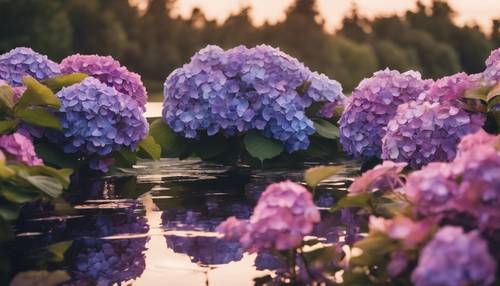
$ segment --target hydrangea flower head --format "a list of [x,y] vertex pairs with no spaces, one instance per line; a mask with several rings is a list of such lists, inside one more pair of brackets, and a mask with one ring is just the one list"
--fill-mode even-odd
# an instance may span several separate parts
[[314,225],[320,221],[320,214],[313,201],[312,196],[303,186],[289,181],[269,185],[260,197],[252,215],[249,220],[245,222],[241,222],[231,218],[224,222],[218,227],[218,231],[222,232],[229,238],[239,237],[239,240],[243,247],[252,252],[256,252],[265,249],[270,249],[285,250],[295,248],[301,245],[304,236],[312,232]]
[[30,138],[20,133],[12,133],[14,134],[0,136],[0,151],[2,151],[5,159],[5,155],[13,157],[17,161],[26,164],[30,166],[42,165],[43,161],[39,158],[35,152],[34,146]]
[[483,74],[486,80],[487,80],[491,82],[496,83],[500,82],[500,48],[496,48],[498,49],[492,51],[490,55],[486,61],[486,68]]
[[397,107],[401,104],[418,98],[419,94],[426,90],[430,87],[432,81],[428,80],[423,80],[418,72],[410,71],[403,73],[396,71],[386,69],[386,70],[376,72],[371,78],[364,79],[354,91],[339,122],[340,124],[340,142],[347,153],[356,157],[380,157],[381,151],[382,139],[386,132],[385,128],[388,123],[395,115]]
[[402,180],[400,179],[402,170],[406,167],[407,163],[395,163],[391,161],[386,161],[382,164],[378,165],[374,168],[366,172],[360,177],[355,179],[348,189],[349,194],[358,194],[367,192],[382,191],[391,191],[399,188],[403,186]]
[[488,286],[494,284],[497,264],[488,251],[488,244],[482,239],[477,231],[466,233],[460,228],[447,226],[438,231],[432,241],[427,244],[421,253],[419,259],[418,264],[412,274],[411,279],[416,286],[445,286],[468,285]]
[[458,100],[464,93],[467,89],[477,88],[481,86],[481,76],[477,74],[475,75],[469,75],[463,72],[448,76],[444,77],[438,80],[433,83],[429,90],[423,93],[419,96],[418,100],[423,101],[442,102],[446,102]]
[[19,47],[21,48],[16,48],[0,56],[0,79],[4,80],[14,87],[22,86],[22,78],[28,75],[38,80],[43,80],[60,74],[60,69],[58,64],[48,59],[48,57],[35,52],[31,48]]
[[297,60],[278,50],[266,45],[249,48],[241,46],[225,51],[216,46],[207,46],[192,57],[191,62],[170,74],[164,85],[164,101],[163,118],[172,129],[188,138],[196,138],[204,133],[210,136],[219,133],[230,136],[253,129],[259,130],[266,136],[283,142],[287,151],[291,152],[307,148],[309,144],[308,136],[315,132],[312,121],[305,115],[305,109],[315,102],[342,102],[343,98],[340,84],[322,75],[312,72]]
[[135,149],[137,143],[147,135],[148,124],[142,114],[142,109],[133,99],[104,84],[91,76],[79,83],[62,89],[57,95],[61,101],[61,107],[58,112],[63,130],[63,135],[54,139],[64,144],[64,152],[69,153],[81,153],[87,155],[94,155],[105,156],[116,150],[123,148]]
[[131,72],[110,56],[86,55],[75,54],[64,59],[61,63],[61,72],[66,74],[79,72],[87,74],[96,78],[108,86],[113,87],[119,92],[129,96],[135,100],[140,107],[144,110],[147,99],[147,93],[139,75],[133,72]]
[[461,138],[466,135],[475,132],[480,129],[483,124],[485,119],[483,115],[469,113],[461,108],[461,107],[451,103],[426,102],[411,101],[400,105],[397,109],[396,115],[388,122],[385,135],[382,139],[382,158],[386,160],[391,160],[399,162],[408,162],[412,168],[418,168],[428,163],[436,161],[450,161],[455,158],[457,151],[457,146]]
[[472,134],[467,135],[463,137],[458,145],[458,149],[459,153],[464,153],[474,149],[480,145],[489,145],[496,148],[500,148],[500,135],[493,135],[489,134],[482,129],[479,129],[478,131]]
[[381,217],[370,216],[369,223],[370,232],[376,232],[384,234],[391,239],[401,241],[406,247],[413,247],[424,242],[431,232],[434,225],[432,219],[427,219],[419,221],[415,221],[407,217],[401,216],[397,216],[392,219],[385,219]]

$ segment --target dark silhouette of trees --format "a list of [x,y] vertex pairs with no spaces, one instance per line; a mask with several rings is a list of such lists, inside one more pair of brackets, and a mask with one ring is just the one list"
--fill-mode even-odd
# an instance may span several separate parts
[[462,70],[472,73],[481,71],[484,67],[484,61],[492,48],[500,47],[500,19],[492,21],[492,32],[489,37],[475,25],[458,26],[454,21],[455,13],[447,1],[435,0],[429,6],[417,1],[416,10],[407,12],[404,16],[393,15],[369,19],[360,14],[356,6],[345,16],[340,29],[333,34],[326,32],[315,0],[295,0],[286,12],[286,18],[279,23],[254,26],[251,19],[251,7],[245,7],[239,12],[229,16],[224,23],[219,24],[212,20],[208,20],[200,9],[193,9],[190,19],[171,16],[176,0],[150,0],[146,10],[140,10],[125,0],[0,0],[0,54],[17,46],[28,46],[57,60],[73,53],[111,55],[121,61],[131,69],[141,74],[153,92],[161,91],[161,83],[170,72],[185,63],[198,50],[208,44],[215,44],[227,49],[241,44],[252,46],[263,43],[277,47],[301,60],[312,69],[323,73],[342,82],[346,91],[352,90],[362,78],[368,76],[376,70],[388,67],[404,71],[410,69],[420,70],[426,77],[436,78]]

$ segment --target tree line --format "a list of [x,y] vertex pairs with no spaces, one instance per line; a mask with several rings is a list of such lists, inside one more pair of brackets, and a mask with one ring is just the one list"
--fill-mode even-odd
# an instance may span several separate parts
[[436,78],[463,70],[469,73],[475,73],[483,70],[485,60],[492,49],[500,46],[500,19],[492,21],[492,32],[488,36],[476,25],[459,26],[454,22],[455,12],[445,0],[435,0],[427,6],[418,1],[416,10],[406,12],[403,16],[381,16],[370,19],[360,14],[355,6],[343,19],[341,27],[334,33],[326,32],[314,0],[297,0],[286,10],[286,19],[275,24],[266,23],[260,27],[253,26],[248,7],[231,16],[221,24],[208,20],[200,9],[194,9],[190,18],[173,17],[171,13],[176,0],[150,0],[147,8],[142,11],[125,0],[0,0],[0,53],[18,46],[29,46],[57,61],[72,53],[111,55],[133,70],[141,74],[151,88],[162,88],[159,84],[171,71],[187,62],[196,51],[208,44],[215,44],[227,49],[240,44],[251,46],[264,43],[277,47],[301,60],[312,69],[322,72],[342,83],[346,91],[352,90],[362,78],[370,75],[376,70],[388,67],[402,71],[412,69],[421,71],[425,77]]

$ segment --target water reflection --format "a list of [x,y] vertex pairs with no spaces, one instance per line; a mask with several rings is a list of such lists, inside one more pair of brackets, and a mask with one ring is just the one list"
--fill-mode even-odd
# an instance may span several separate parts
[[[281,263],[267,254],[251,255],[243,253],[238,243],[222,241],[214,231],[215,227],[229,216],[248,218],[260,194],[268,184],[286,179],[301,181],[303,170],[252,170],[247,167],[233,168],[190,160],[183,161],[162,159],[158,162],[143,162],[132,171],[137,176],[123,176],[92,181],[79,179],[76,190],[66,199],[74,206],[74,211],[66,212],[54,207],[34,206],[23,214],[23,219],[18,228],[17,248],[40,246],[62,241],[74,241],[60,267],[68,270],[72,279],[67,285],[162,285],[253,285],[253,278],[272,273],[279,273]],[[326,243],[341,241],[348,243],[358,239],[359,222],[348,212],[336,217],[322,210],[322,221],[315,229],[313,235],[319,237]],[[359,166],[352,162],[344,162],[345,170],[318,190],[316,201],[319,206],[327,207],[336,200],[335,192],[344,191],[350,181],[357,173]],[[19,271],[24,267],[19,262]]]

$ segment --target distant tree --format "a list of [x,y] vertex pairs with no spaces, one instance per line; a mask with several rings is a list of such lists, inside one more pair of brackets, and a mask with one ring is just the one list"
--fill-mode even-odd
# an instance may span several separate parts
[[336,32],[354,41],[362,43],[367,41],[369,37],[369,21],[365,18],[359,15],[358,8],[356,5],[353,5],[349,14],[344,17],[342,21],[342,27]]
[[492,28],[491,41],[493,45],[494,48],[496,48],[500,47],[500,19],[496,19],[492,21]]
[[401,71],[414,70],[421,70],[421,66],[419,64],[419,59],[415,50],[411,48],[401,48],[396,44],[389,40],[378,40],[373,42],[373,47],[378,60],[380,70],[381,69],[389,68]]

